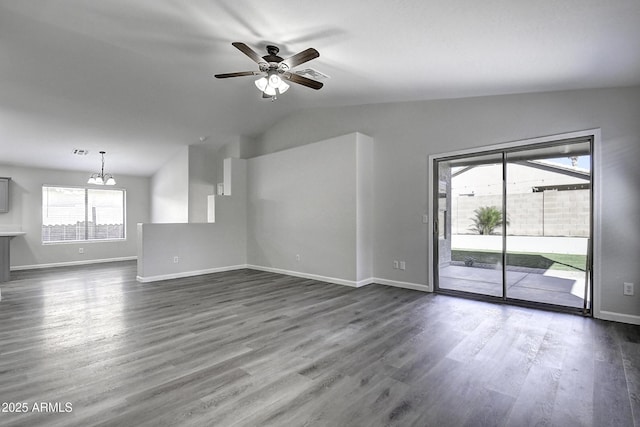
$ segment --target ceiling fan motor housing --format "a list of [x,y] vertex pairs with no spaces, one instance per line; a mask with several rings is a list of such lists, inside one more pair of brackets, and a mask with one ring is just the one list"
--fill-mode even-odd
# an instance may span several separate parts
[[275,65],[277,68],[277,64],[284,60],[283,59],[283,58],[277,55],[279,51],[278,47],[273,45],[269,45],[266,47],[268,54],[268,55],[263,56],[263,59],[270,64],[271,68]]

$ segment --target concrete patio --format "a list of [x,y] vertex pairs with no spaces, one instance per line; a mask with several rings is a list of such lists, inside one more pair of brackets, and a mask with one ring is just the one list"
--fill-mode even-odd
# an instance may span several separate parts
[[[585,273],[556,270],[531,269],[515,267],[508,267],[507,276],[507,298],[566,306],[576,308],[582,308],[585,284]],[[439,288],[502,297],[502,275],[501,266],[494,268],[469,267],[462,265],[450,265],[440,268]]]

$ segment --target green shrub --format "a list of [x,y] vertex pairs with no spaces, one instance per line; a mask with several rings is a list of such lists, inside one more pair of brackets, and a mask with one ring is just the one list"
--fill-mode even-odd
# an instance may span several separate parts
[[[487,235],[492,234],[496,228],[501,227],[503,223],[502,212],[501,210],[494,206],[487,206],[478,208],[474,212],[474,217],[471,218],[474,225],[469,229],[481,235]],[[506,225],[510,224],[507,220]]]

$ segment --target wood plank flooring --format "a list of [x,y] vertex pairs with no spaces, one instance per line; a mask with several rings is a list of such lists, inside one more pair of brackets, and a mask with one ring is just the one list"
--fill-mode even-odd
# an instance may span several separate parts
[[[0,402],[15,404],[0,407],[0,426],[494,426],[556,425],[561,426],[640,426],[640,327],[556,313],[493,304],[376,285],[356,289],[259,271],[245,270],[145,284],[135,282],[135,263],[126,262],[82,267],[12,272],[12,281],[3,285],[0,306]],[[27,403],[26,413],[16,413],[15,403]]]

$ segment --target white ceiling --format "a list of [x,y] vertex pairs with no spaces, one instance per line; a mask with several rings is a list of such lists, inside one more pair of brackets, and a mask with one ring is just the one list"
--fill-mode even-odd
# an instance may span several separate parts
[[[278,119],[303,108],[587,88],[638,85],[640,81],[640,0],[483,0],[388,0],[307,2],[280,0],[100,0],[0,0],[0,163],[90,171],[99,166],[99,150],[106,149],[108,171],[150,176],[182,146],[199,142],[200,136],[209,136],[207,143],[221,144],[243,135],[257,135]],[[307,64],[331,77],[319,92],[296,84],[275,102],[261,99],[251,77],[217,80],[212,74],[257,69],[253,62],[230,44],[234,41],[244,42],[263,55],[266,43],[279,45],[284,58],[312,46],[320,52],[320,57]],[[72,156],[73,148],[90,149],[89,157]]]

